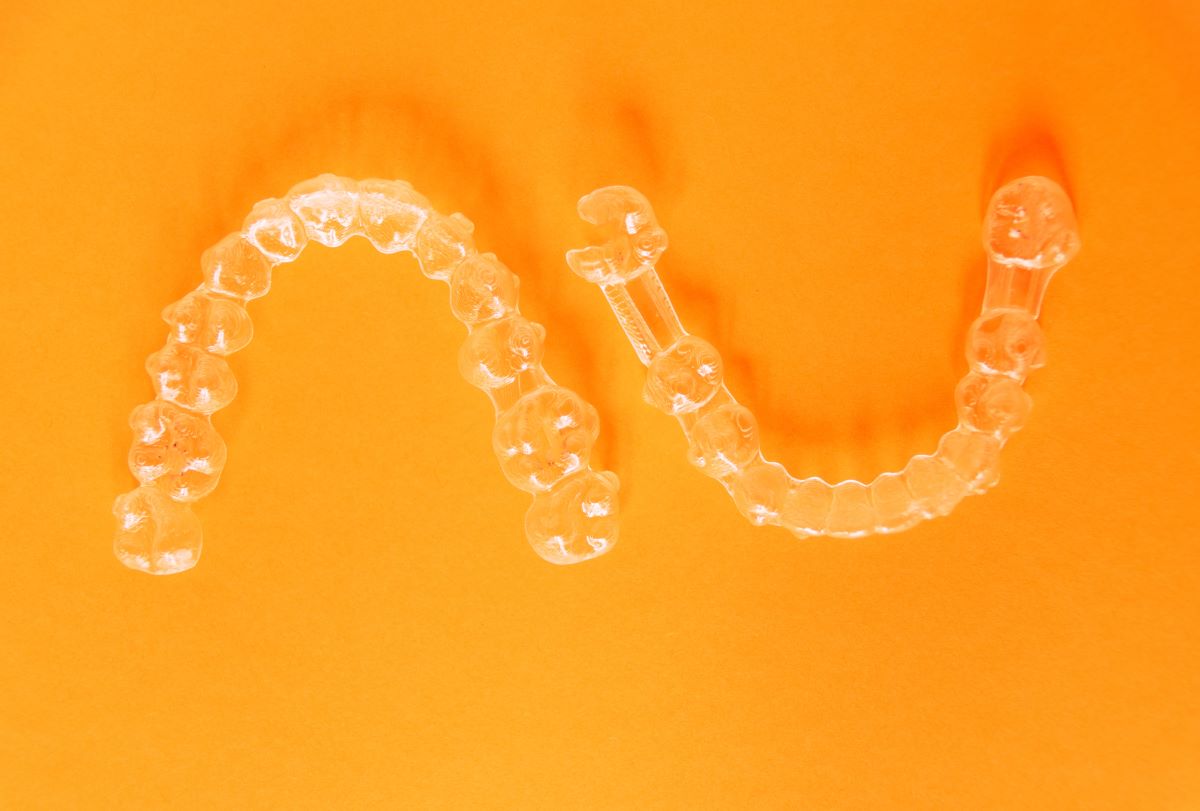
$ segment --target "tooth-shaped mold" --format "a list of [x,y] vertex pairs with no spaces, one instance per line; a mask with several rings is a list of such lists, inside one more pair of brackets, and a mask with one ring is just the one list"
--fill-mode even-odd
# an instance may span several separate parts
[[287,193],[287,204],[302,222],[308,239],[329,247],[336,247],[362,231],[358,215],[358,183],[354,180],[329,174],[325,174],[298,184]]
[[973,430],[995,435],[1002,440],[1025,426],[1032,407],[1032,400],[1016,381],[1005,376],[985,375],[973,372],[961,379],[956,391],[956,398],[960,423]]
[[919,511],[904,473],[888,472],[879,475],[870,485],[872,503],[875,515],[875,531],[882,533],[890,533],[899,532],[909,528],[925,518]]
[[1034,269],[1058,268],[1070,261],[1078,252],[1080,245],[1077,226],[1071,201],[1060,186],[1044,177],[1030,176],[1010,182],[997,191],[990,202],[984,225],[984,247],[990,258],[998,263]]
[[389,254],[401,251],[411,251],[418,232],[433,210],[428,200],[418,193],[405,181],[371,179],[359,182],[358,205],[363,230],[367,238],[380,253]]
[[570,251],[567,255],[568,265],[585,280],[604,285],[623,284],[652,269],[668,246],[667,233],[659,226],[649,203],[643,195],[629,187],[612,186],[598,189],[579,200],[578,210],[581,218],[595,226],[605,239],[601,244]]
[[240,234],[231,234],[203,253],[201,262],[204,278],[204,287],[211,292],[247,301],[266,295],[270,288],[272,263]]
[[703,339],[688,334],[652,358],[648,368],[644,396],[647,402],[668,414],[679,415],[695,411],[710,401],[721,387],[723,376],[723,365],[719,354],[713,346]]
[[210,295],[201,288],[166,307],[162,314],[164,321],[171,327],[170,336],[177,343],[186,344],[213,354],[224,355],[232,354],[248,345],[253,335],[253,326],[248,313],[240,303],[231,299]]
[[144,485],[157,484],[173,499],[179,501],[194,501],[207,495],[215,489],[226,460],[226,445],[212,425],[209,417],[187,411],[171,403],[158,400],[136,407],[129,420],[134,439],[128,456],[131,473]]
[[131,569],[166,575],[193,567],[200,555],[201,527],[189,504],[214,490],[226,460],[225,445],[213,427],[209,415],[232,402],[238,385],[224,356],[248,345],[254,331],[244,303],[268,293],[273,266],[295,260],[310,240],[335,248],[353,236],[363,236],[381,253],[407,252],[414,257],[427,277],[449,282],[451,312],[467,327],[468,336],[458,355],[462,376],[487,394],[498,414],[493,441],[504,474],[519,487],[535,495],[526,517],[527,539],[538,555],[555,564],[589,560],[611,549],[617,540],[618,482],[612,473],[592,470],[587,463],[599,431],[596,411],[576,394],[555,385],[542,366],[545,329],[518,313],[518,278],[492,254],[476,254],[472,224],[463,214],[441,215],[406,182],[373,179],[358,181],[327,174],[295,185],[282,199],[269,198],[255,205],[238,233],[230,234],[203,254],[204,284],[162,311],[169,328],[169,342],[145,362],[158,399],[135,409],[129,420],[135,437],[129,455],[130,468],[142,486],[116,499],[115,555]]
[[459,352],[459,371],[468,382],[481,389],[497,389],[514,383],[521,374],[541,365],[546,330],[541,325],[530,321],[519,315],[515,315],[487,323],[471,332]]
[[847,480],[832,486],[830,509],[826,521],[826,530],[829,535],[837,537],[860,537],[872,533],[875,529],[876,523],[873,503],[868,485],[852,480]]
[[717,407],[697,420],[690,433],[688,455],[689,461],[705,474],[719,479],[732,474],[750,464],[759,456],[760,448],[757,422],[749,409],[737,403],[727,403]]
[[780,514],[784,507],[791,481],[783,465],[758,459],[729,478],[734,502],[741,513],[755,525],[772,525],[781,523]]
[[449,279],[451,312],[463,323],[473,325],[515,313],[517,308],[519,283],[517,277],[491,253],[473,255],[458,264],[452,271]]
[[803,480],[792,480],[785,497],[780,516],[782,525],[801,538],[825,533],[832,505],[833,494],[831,485],[818,478],[808,478]]
[[936,455],[945,461],[964,483],[968,494],[982,494],[998,482],[998,464],[1002,443],[996,436],[960,427],[943,435]]
[[210,414],[228,405],[236,395],[237,383],[230,367],[224,359],[187,345],[171,341],[164,348],[153,354],[146,360],[146,369],[151,378],[158,398],[202,414]]
[[459,263],[475,253],[473,234],[474,224],[459,212],[448,216],[436,214],[427,220],[416,235],[415,244],[416,255],[424,275],[434,280],[447,280]]
[[164,491],[152,486],[142,486],[130,492],[117,497],[112,508],[117,527],[114,539],[114,553],[122,563],[132,569],[158,575],[172,574],[188,570],[198,562],[202,546],[202,532],[200,522],[189,505],[172,500]]
[[932,518],[948,514],[967,493],[966,484],[944,460],[936,455],[916,455],[909,462],[903,472],[917,512],[925,518]]
[[297,259],[307,244],[308,238],[304,222],[291,208],[286,200],[270,198],[261,201],[255,205],[243,224],[243,233],[247,241],[261,252],[265,258],[274,263],[287,263]]
[[571,391],[560,386],[546,386],[524,395],[510,408],[500,415],[493,433],[493,446],[505,475],[514,486],[529,492],[547,491],[560,481],[588,465],[590,454],[599,432],[599,419],[595,408]]
[[527,537],[535,552],[546,561],[560,565],[582,562],[609,551],[618,539],[619,517],[618,482],[613,473],[585,470],[559,483],[551,491],[536,494],[525,519]]
[[1013,309],[989,312],[978,317],[969,329],[967,341],[967,360],[972,370],[979,373],[1005,375],[1021,381],[1032,371],[1045,366],[1046,356],[1043,333],[1036,319],[1026,310]]
[[1024,309],[1036,318],[1039,314],[1046,287],[1054,274],[1077,254],[1080,244],[1073,208],[1064,190],[1052,181],[1042,177],[1027,177],[1010,182],[994,193],[985,219],[983,241],[988,258],[988,277],[982,312],[1012,308]]
[[724,387],[720,355],[712,345],[685,332],[655,267],[668,242],[646,197],[627,187],[604,187],[581,198],[580,217],[596,226],[602,238],[595,244],[567,252],[566,262],[578,275],[599,285],[647,372],[644,396],[653,406],[677,418],[688,439],[688,458],[697,468],[721,482],[743,514],[755,525],[780,524],[799,537],[826,535],[848,537],[904,531],[922,520],[947,514],[967,495],[983,493],[997,482],[997,459],[1002,445],[1028,418],[1032,401],[1020,386],[1028,374],[1045,363],[1044,339],[1037,319],[1048,280],[1080,249],[1072,204],[1060,186],[1041,176],[1016,179],[995,192],[985,219],[982,238],[988,257],[988,278],[981,315],[970,328],[965,351],[970,370],[955,390],[960,425],[943,436],[936,453],[915,455],[903,471],[882,473],[869,484],[851,480],[832,484],[818,478],[798,479],[761,455],[755,418]]

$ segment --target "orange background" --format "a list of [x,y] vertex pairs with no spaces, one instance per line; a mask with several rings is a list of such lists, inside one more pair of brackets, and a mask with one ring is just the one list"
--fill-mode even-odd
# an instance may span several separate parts
[[[1200,807],[1196,274],[1200,269],[1200,15],[1194,2],[854,3],[787,9],[771,4],[340,4],[8,4],[0,17],[0,426],[0,517],[0,808],[441,808],[1184,809]],[[490,452],[491,408],[454,370],[462,329],[447,313],[445,288],[357,240],[336,252],[314,246],[252,309],[258,338],[233,360],[242,393],[216,420],[231,456],[219,491],[200,505],[207,550],[193,573],[159,580],[123,570],[109,552],[111,497],[128,489],[126,414],[152,394],[141,363],[165,338],[158,311],[198,283],[200,251],[239,224],[253,202],[320,172],[408,178],[442,209],[471,216],[480,249],[496,251],[522,278],[523,310],[548,327],[548,370],[600,409],[599,461],[623,477],[623,541],[609,557],[576,568],[552,568],[530,553],[520,529],[528,498],[505,483]],[[1005,452],[1003,483],[991,494],[900,537],[799,542],[781,530],[751,529],[716,485],[688,468],[678,427],[639,401],[644,374],[597,290],[569,274],[561,255],[586,239],[574,200],[601,183],[632,183],[652,199],[673,243],[660,269],[687,325],[725,353],[731,386],[761,417],[766,452],[799,473],[868,477],[929,449],[953,420],[952,387],[965,368],[959,347],[982,292],[981,212],[995,185],[1029,168],[1055,174],[1076,200],[1085,250],[1052,284],[1044,314],[1051,364],[1033,379],[1034,419]]]

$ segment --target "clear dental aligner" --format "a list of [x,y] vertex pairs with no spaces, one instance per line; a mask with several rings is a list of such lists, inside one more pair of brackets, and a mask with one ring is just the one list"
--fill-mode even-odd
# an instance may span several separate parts
[[603,243],[567,252],[567,263],[580,276],[599,285],[647,372],[644,397],[651,405],[677,418],[687,437],[689,462],[724,485],[742,514],[754,524],[783,526],[798,536],[854,537],[903,531],[926,519],[948,514],[965,496],[983,493],[997,482],[997,459],[1005,441],[1025,424],[1032,403],[1022,384],[1029,373],[1045,364],[1044,338],[1037,320],[1047,283],[1078,251],[1079,241],[1071,202],[1061,187],[1045,177],[1031,176],[1013,181],[995,192],[986,215],[982,238],[988,257],[988,278],[981,314],[972,324],[965,344],[969,371],[955,390],[959,425],[943,435],[934,453],[914,456],[902,471],[882,473],[869,483],[852,480],[831,484],[819,478],[798,478],[761,454],[758,425],[751,411],[734,398],[725,385],[721,355],[710,343],[685,331],[654,267],[667,246],[667,238],[646,198],[631,187],[605,187],[584,196],[578,206],[581,218],[602,230]]
[[113,509],[117,524],[113,551],[130,568],[154,574],[172,574],[194,567],[201,553],[202,531],[190,504],[214,491],[226,461],[226,446],[214,428],[210,415],[232,402],[238,386],[226,357],[248,345],[253,328],[245,304],[269,292],[273,268],[296,260],[310,241],[335,248],[354,236],[365,237],[382,254],[405,252],[415,256],[424,275],[448,284],[451,311],[469,330],[457,362],[462,376],[489,396],[497,412],[492,444],[507,480],[534,497],[525,519],[526,536],[537,554],[553,564],[575,563],[601,555],[616,543],[619,505],[617,476],[590,468],[589,456],[598,434],[597,411],[574,392],[554,383],[542,366],[544,329],[518,312],[518,278],[492,254],[475,251],[472,223],[462,214],[441,215],[406,182],[352,179],[323,175],[296,185],[283,199],[265,199],[254,206],[242,227],[203,253],[203,284],[163,311],[169,330],[167,344],[146,360],[157,398],[134,409],[129,421],[134,435],[128,465],[141,486],[116,498]]

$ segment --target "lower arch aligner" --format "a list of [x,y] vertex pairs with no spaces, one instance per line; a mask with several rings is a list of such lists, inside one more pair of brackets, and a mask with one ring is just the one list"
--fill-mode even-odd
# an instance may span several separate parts
[[737,401],[725,385],[721,355],[710,342],[685,332],[655,267],[667,247],[667,238],[646,198],[633,188],[616,186],[596,190],[579,200],[580,217],[598,227],[604,239],[598,244],[567,252],[567,262],[578,275],[599,285],[647,372],[643,395],[648,403],[677,419],[688,440],[687,458],[699,471],[720,481],[740,511],[752,524],[783,526],[798,536],[854,537],[903,531],[924,520],[949,514],[965,496],[982,494],[998,482],[997,462],[1004,443],[1026,423],[1033,402],[1022,386],[1029,373],[1045,364],[1044,338],[1038,320],[1045,289],[1051,277],[1079,251],[1079,240],[1072,205],[1064,190],[1048,178],[1033,176],[1014,180],[995,192],[984,220],[983,243],[988,259],[988,280],[981,313],[968,330],[966,345],[968,371],[955,390],[958,425],[943,435],[934,453],[915,455],[901,471],[882,473],[869,483],[853,480],[831,483],[817,477],[799,478],[761,454],[758,425],[751,410]]

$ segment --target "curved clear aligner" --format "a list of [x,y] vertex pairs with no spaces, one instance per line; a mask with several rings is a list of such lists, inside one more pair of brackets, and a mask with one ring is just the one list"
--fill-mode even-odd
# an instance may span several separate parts
[[1044,338],[1037,319],[1048,280],[1080,249],[1072,204],[1062,188],[1047,178],[1032,175],[1006,184],[993,195],[984,223],[983,241],[988,257],[988,278],[982,311],[969,330],[965,350],[970,369],[955,391],[959,424],[942,437],[934,453],[914,456],[902,471],[883,473],[869,483],[852,480],[831,484],[819,478],[798,478],[762,456],[756,419],[725,387],[721,355],[710,343],[685,331],[654,267],[667,247],[667,238],[646,198],[631,187],[603,187],[579,200],[580,217],[602,230],[601,244],[567,252],[567,264],[583,278],[599,285],[648,373],[643,395],[651,405],[677,418],[688,439],[688,459],[698,470],[720,481],[752,524],[782,526],[799,536],[853,537],[903,531],[926,519],[948,514],[966,496],[984,493],[998,481],[997,462],[1003,443],[1026,423],[1032,402],[1021,386],[1029,373],[1045,364]]
[[527,538],[537,554],[553,564],[575,563],[601,555],[616,543],[619,505],[617,476],[590,468],[589,456],[598,434],[597,411],[575,393],[554,383],[541,365],[545,329],[519,313],[517,277],[492,254],[475,251],[472,223],[462,214],[441,215],[405,181],[352,180],[326,174],[295,186],[283,199],[267,199],[256,204],[239,232],[230,234],[202,255],[203,284],[162,312],[170,330],[166,345],[146,361],[157,399],[134,409],[129,421],[134,435],[128,465],[141,486],[115,499],[115,555],[128,567],[153,574],[172,574],[194,567],[201,553],[202,531],[190,504],[214,491],[226,461],[226,448],[210,417],[233,400],[238,386],[226,356],[247,346],[254,332],[245,304],[269,292],[274,267],[296,260],[310,241],[334,248],[354,236],[366,238],[382,254],[405,252],[415,256],[424,275],[449,284],[451,311],[469,330],[458,360],[463,377],[490,396],[497,416],[492,442],[504,474],[512,484],[534,496],[525,521]]

